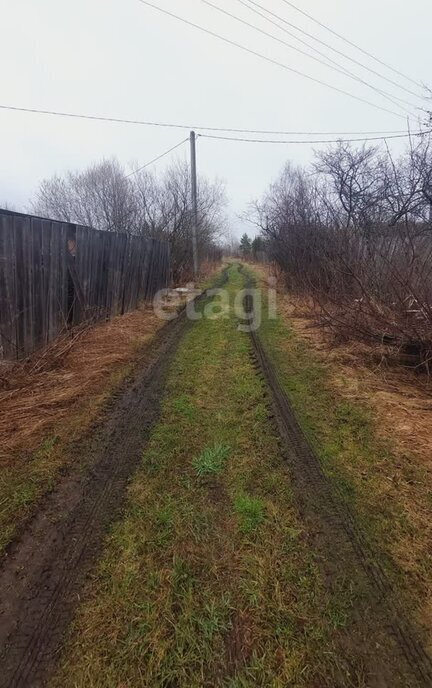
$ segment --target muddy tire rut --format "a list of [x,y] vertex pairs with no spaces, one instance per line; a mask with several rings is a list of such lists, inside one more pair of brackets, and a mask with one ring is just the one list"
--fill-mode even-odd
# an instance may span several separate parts
[[[340,491],[326,476],[316,455],[298,423],[292,406],[281,381],[279,372],[269,356],[256,330],[250,334],[253,361],[267,388],[274,413],[274,423],[282,442],[282,453],[287,461],[297,506],[311,536],[311,544],[318,556],[321,569],[331,589],[337,579],[345,577],[361,585],[362,594],[357,603],[348,637],[341,639],[342,643],[362,656],[371,681],[366,685],[380,688],[398,686],[405,688],[416,686],[432,687],[432,659],[425,650],[426,641],[421,630],[414,624],[401,603],[377,555],[365,537]],[[251,296],[245,296],[245,312],[251,312],[254,306]],[[246,288],[255,287],[253,280],[245,275]]]
[[73,455],[80,467],[63,477],[54,491],[47,495],[19,539],[9,549],[0,569],[0,658],[2,669],[0,676],[0,688],[30,687],[44,685],[53,667],[65,632],[80,598],[81,590],[101,550],[105,535],[111,522],[119,515],[129,481],[139,463],[151,429],[158,418],[168,369],[181,338],[190,324],[184,312],[162,328],[134,377],[134,382],[117,397],[97,430],[73,447]]
[[[44,685],[55,668],[66,631],[72,619],[86,581],[99,557],[108,527],[120,515],[128,483],[139,463],[151,429],[158,419],[168,370],[181,338],[192,324],[184,313],[162,329],[130,385],[115,399],[104,420],[91,435],[74,446],[74,454],[80,467],[62,478],[54,491],[47,496],[19,539],[11,546],[0,570],[0,688],[30,688]],[[347,632],[340,634],[341,648],[362,658],[369,677],[368,688],[432,686],[432,663],[424,648],[423,638],[398,599],[383,569],[337,489],[324,473],[319,461],[298,424],[278,373],[257,333],[251,332],[251,353],[259,375],[263,378],[273,409],[275,427],[281,439],[281,454],[286,458],[296,502],[309,534],[310,542],[329,588],[342,578],[359,583],[360,594]],[[216,286],[222,286],[228,277],[225,270]],[[250,310],[253,305],[250,300],[245,309]]]

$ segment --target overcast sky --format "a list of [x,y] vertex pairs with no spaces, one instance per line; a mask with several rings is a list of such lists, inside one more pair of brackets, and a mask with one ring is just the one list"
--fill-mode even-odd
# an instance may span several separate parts
[[[283,63],[402,115],[385,113],[237,49],[133,0],[14,0],[1,0],[1,77],[0,104],[190,125],[278,130],[340,132],[400,130],[406,128],[405,112],[372,90],[281,45],[205,5],[201,0],[153,0],[156,4]],[[1,161],[0,168],[0,201],[24,210],[42,178],[86,166],[105,157],[116,156],[125,166],[133,161],[143,164],[186,137],[189,131],[69,119],[0,110]],[[431,82],[432,3],[428,0],[325,0],[294,0],[298,6],[418,82]],[[245,228],[235,219],[251,199],[260,195],[288,159],[302,164],[310,161],[313,154],[313,145],[278,145],[229,142],[200,138],[198,144],[198,169],[209,177],[218,176],[226,181],[235,234]],[[255,0],[268,9],[411,90],[421,92],[415,85],[366,57],[292,9],[282,0]],[[420,105],[421,101],[302,36],[312,44],[373,85]],[[215,4],[302,48],[299,43],[246,9],[236,0],[212,0]],[[161,171],[170,161],[169,155],[154,167]],[[399,151],[403,143],[394,142],[393,147]]]

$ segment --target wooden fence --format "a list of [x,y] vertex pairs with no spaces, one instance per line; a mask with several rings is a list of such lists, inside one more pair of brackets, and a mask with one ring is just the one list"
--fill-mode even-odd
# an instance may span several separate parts
[[0,210],[0,359],[10,360],[24,357],[46,344],[66,328],[87,320],[105,318],[135,309],[140,301],[150,300],[159,289],[168,286],[170,272],[168,243],[131,235],[100,231],[77,225]]

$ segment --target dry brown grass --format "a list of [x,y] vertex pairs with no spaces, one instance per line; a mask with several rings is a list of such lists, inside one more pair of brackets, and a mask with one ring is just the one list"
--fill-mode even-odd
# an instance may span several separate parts
[[[393,350],[389,347],[376,345],[372,346],[358,342],[346,342],[336,341],[333,333],[317,323],[311,304],[305,299],[288,293],[281,287],[278,291],[278,310],[284,319],[288,321],[298,335],[309,344],[330,373],[332,382],[345,397],[364,402],[372,406],[378,429],[383,436],[390,437],[401,453],[413,453],[432,470],[432,426],[431,422],[432,404],[432,379],[418,369],[394,363]],[[265,282],[272,272],[268,266],[254,266],[253,268]]]
[[68,468],[78,459],[69,449],[72,443],[83,436],[102,414],[108,401],[147,350],[146,346],[163,323],[149,308],[144,306],[138,310],[92,326],[84,326],[58,339],[42,353],[36,354],[25,361],[4,367],[0,374],[0,430],[2,441],[0,452],[0,554],[20,531],[34,511],[41,497],[55,485],[62,470]]
[[372,410],[375,434],[390,443],[396,460],[390,471],[375,466],[374,484],[384,503],[394,501],[402,506],[407,526],[403,536],[395,538],[390,549],[402,571],[420,584],[425,594],[420,612],[421,620],[427,628],[432,629],[432,581],[427,556],[432,536],[432,508],[430,487],[432,483],[432,381],[425,375],[420,375],[413,370],[399,365],[392,365],[387,362],[389,354],[385,347],[371,347],[363,344],[343,343],[335,344],[331,334],[313,324],[313,315],[308,316],[303,304],[290,297],[284,297],[280,306],[282,314],[287,316],[291,325],[299,336],[306,340],[325,365],[329,375],[328,380],[342,397],[362,403]]
[[46,436],[55,432],[59,437],[67,436],[69,426],[75,414],[82,413],[82,406],[98,406],[93,403],[104,391],[110,378],[133,360],[139,348],[147,342],[163,324],[149,307],[143,306],[138,310],[92,326],[83,327],[58,339],[42,353],[36,354],[25,361],[10,365],[4,364],[0,370],[0,434],[2,438],[0,453],[0,462],[10,462],[18,452],[31,452],[37,448]]
[[421,461],[432,469],[432,458],[430,452],[432,441],[431,413],[432,409],[432,382],[427,376],[419,374],[413,369],[391,363],[391,352],[384,346],[370,346],[359,343],[335,343],[334,338],[324,329],[315,325],[312,313],[308,313],[303,302],[299,302],[294,298],[285,296],[280,304],[281,314],[287,317],[298,335],[308,342],[331,373],[331,380],[345,397],[364,402],[372,406],[378,432],[385,437],[390,437],[401,453],[415,453]]
[[[45,350],[20,363],[0,365],[0,434],[2,441],[0,448],[0,553],[13,539],[34,511],[41,497],[54,487],[62,471],[76,464],[77,458],[71,450],[73,442],[85,436],[103,414],[109,401],[131,373],[138,362],[145,362],[151,340],[166,321],[157,317],[152,307],[144,304],[136,310],[108,321],[79,327],[59,338]],[[165,308],[176,311],[186,300],[182,296],[176,303],[166,302]]]
[[[427,629],[432,630],[432,577],[430,544],[432,540],[432,380],[424,372],[397,363],[393,351],[386,346],[371,346],[363,343],[336,341],[332,332],[318,324],[310,303],[288,293],[281,287],[278,294],[278,311],[283,320],[294,330],[297,339],[304,342],[306,352],[310,352],[312,359],[319,362],[325,370],[325,384],[336,405],[341,398],[370,411],[371,430],[376,437],[390,447],[393,459],[389,461],[356,461],[348,463],[340,456],[336,462],[340,470],[355,488],[358,508],[362,509],[366,518],[377,515],[378,522],[385,513],[394,515],[389,519],[386,540],[382,539],[381,544],[394,560],[405,577],[406,585],[417,598],[417,617]],[[253,266],[264,282],[268,282],[269,268]],[[429,636],[432,651],[432,631]]]

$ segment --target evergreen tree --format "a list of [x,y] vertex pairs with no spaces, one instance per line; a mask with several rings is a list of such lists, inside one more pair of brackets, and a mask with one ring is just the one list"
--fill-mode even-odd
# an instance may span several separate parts
[[246,233],[241,237],[240,242],[240,251],[244,258],[250,256],[252,249],[252,243],[248,235]]
[[264,252],[265,248],[265,244],[263,238],[260,236],[256,236],[253,240],[251,246],[252,253],[255,260],[259,260],[261,254]]

